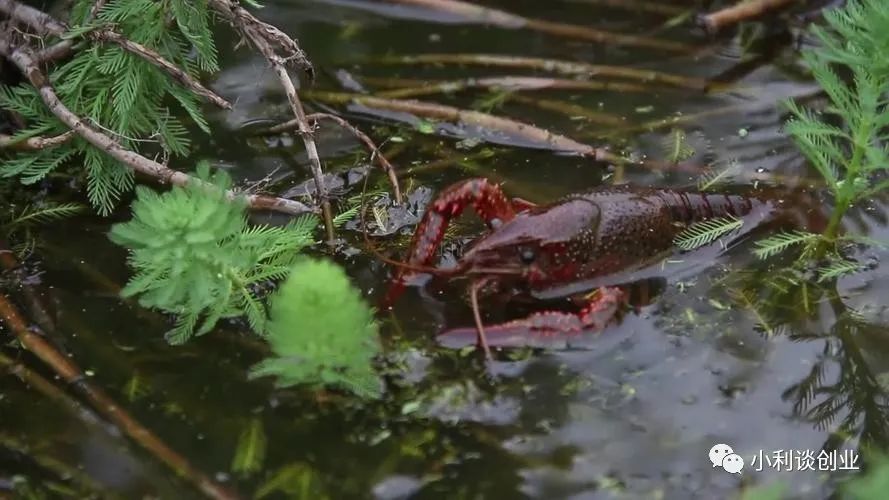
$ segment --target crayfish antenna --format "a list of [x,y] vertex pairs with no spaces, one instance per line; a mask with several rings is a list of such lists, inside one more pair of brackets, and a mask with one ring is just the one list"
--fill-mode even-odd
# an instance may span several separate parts
[[482,347],[486,360],[490,361],[493,359],[487,340],[483,323],[481,317],[478,299],[478,292],[485,284],[487,280],[481,279],[474,282],[473,283],[470,290],[470,297],[477,333],[478,344]]

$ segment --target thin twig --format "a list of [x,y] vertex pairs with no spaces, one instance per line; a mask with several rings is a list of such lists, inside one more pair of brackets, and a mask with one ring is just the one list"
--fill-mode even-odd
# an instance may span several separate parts
[[765,14],[788,6],[799,0],[743,0],[734,5],[709,14],[700,16],[698,21],[709,33],[714,34],[727,27],[732,26],[741,22],[754,19]]
[[[37,90],[44,103],[57,118],[87,141],[135,171],[151,177],[162,183],[184,186],[192,182],[203,182],[187,174],[170,169],[166,166],[125,148],[112,138],[89,125],[87,121],[76,115],[61,102],[46,76],[34,61],[34,54],[26,47],[12,47],[8,40],[0,38],[0,53],[15,64]],[[232,199],[243,196],[251,208],[262,210],[269,210],[296,215],[315,211],[298,201],[260,195],[247,195],[229,191],[228,196]]]
[[96,410],[119,428],[132,439],[193,484],[210,499],[236,499],[236,495],[217,484],[196,468],[186,459],[177,453],[141,424],[100,389],[89,382],[82,370],[67,356],[62,353],[40,335],[32,330],[6,295],[0,294],[0,315],[9,330],[23,346],[34,354],[49,367],[61,379],[69,384],[88,400]]
[[[582,40],[602,44],[642,48],[651,50],[677,52],[691,52],[692,48],[688,45],[675,41],[609,32],[582,25],[557,22],[541,19],[525,17],[505,11],[488,7],[479,6],[469,2],[457,0],[385,0],[389,3],[407,4],[451,14],[472,21],[509,29],[526,29],[560,37]],[[353,4],[358,7],[363,4]]]
[[[325,119],[333,121],[348,131],[361,141],[372,154],[372,159],[376,159],[377,162],[387,175],[392,185],[396,202],[402,204],[402,195],[397,177],[397,173],[394,167],[381,152],[372,139],[341,117],[328,113],[313,113],[306,116],[307,120],[316,122],[322,119]],[[291,131],[299,127],[296,119],[271,127],[260,132],[262,134],[278,134]]]
[[67,142],[76,135],[72,129],[56,136],[48,137],[33,137],[17,140],[12,136],[0,134],[0,149],[24,150],[26,151],[41,150],[57,146]]
[[592,64],[581,62],[540,58],[491,54],[473,54],[429,53],[430,54],[385,56],[371,61],[386,64],[401,64],[406,65],[429,64],[435,65],[449,64],[529,69],[553,73],[588,77],[610,77],[652,83],[658,83],[686,89],[703,90],[712,90],[719,87],[706,79],[677,75],[651,70],[619,66]]
[[[233,108],[230,103],[212,91],[208,89],[185,72],[164,58],[154,50],[132,41],[112,30],[104,28],[99,28],[84,34],[88,39],[95,42],[110,42],[116,44],[126,51],[138,56],[167,73],[179,83],[219,107],[226,109]],[[0,12],[6,13],[10,18],[27,25],[37,33],[46,36],[63,37],[69,28],[63,23],[43,12],[14,0],[0,0]],[[70,43],[63,46],[47,48],[60,53],[66,53],[71,47]],[[35,61],[41,61],[51,55],[46,53],[41,53],[39,57],[35,56]],[[54,52],[51,57],[58,57]]]
[[323,171],[320,159],[311,129],[308,124],[304,110],[295,87],[282,61],[279,56],[273,55],[268,59],[283,86],[297,125],[297,131],[303,142],[310,165],[315,184],[316,192],[321,206],[328,242],[332,243],[335,238],[332,211],[329,199],[329,193],[323,178]]
[[490,361],[493,359],[487,339],[483,322],[481,317],[478,298],[478,291],[488,282],[483,278],[472,283],[470,290],[470,295],[474,321],[476,326],[478,343],[479,343],[483,350],[486,360]]
[[323,92],[312,92],[311,97],[323,101],[343,104],[354,103],[371,108],[406,113],[421,117],[473,125],[521,139],[537,147],[565,153],[573,153],[592,158],[598,161],[613,161],[616,155],[606,150],[581,143],[562,135],[525,123],[481,112],[421,101],[385,99],[356,94]]
[[209,5],[235,28],[259,51],[272,67],[282,86],[298,125],[298,132],[305,146],[322,211],[323,218],[329,242],[333,242],[335,237],[332,212],[327,188],[323,180],[323,170],[314,139],[305,117],[305,113],[295,86],[288,73],[286,66],[291,63],[302,69],[312,77],[315,74],[310,62],[296,41],[277,28],[259,20],[233,0],[209,0]]
[[662,89],[636,83],[605,81],[598,81],[540,77],[514,76],[504,76],[500,77],[472,78],[450,81],[431,81],[368,77],[361,78],[362,82],[372,85],[393,89],[374,93],[377,97],[396,98],[413,98],[421,96],[442,93],[448,94],[472,88],[479,88],[497,91],[523,91],[557,89],[562,90],[576,90],[651,93]]
[[125,50],[140,57],[148,62],[164,71],[181,85],[194,93],[203,97],[213,104],[223,109],[232,110],[232,104],[193,78],[189,74],[165,59],[158,53],[151,49],[128,39],[121,34],[108,29],[99,29],[85,34],[89,39],[96,42],[111,42]]

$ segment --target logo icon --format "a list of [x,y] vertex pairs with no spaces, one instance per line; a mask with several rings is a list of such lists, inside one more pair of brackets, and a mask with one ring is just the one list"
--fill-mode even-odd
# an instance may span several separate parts
[[708,455],[713,467],[721,467],[727,472],[739,475],[744,466],[744,459],[739,455],[734,453],[732,447],[726,444],[715,444],[710,450]]

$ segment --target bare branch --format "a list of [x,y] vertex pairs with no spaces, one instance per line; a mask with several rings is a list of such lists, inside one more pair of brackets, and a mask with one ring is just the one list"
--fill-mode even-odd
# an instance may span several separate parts
[[296,41],[272,25],[262,22],[238,4],[236,0],[209,0],[209,5],[247,39],[269,60],[276,56],[280,57],[288,64],[293,64],[305,71],[310,78],[314,79],[314,68]]
[[[370,152],[372,156],[387,175],[392,185],[395,198],[397,203],[402,203],[402,196],[397,178],[397,173],[393,165],[384,156],[371,138],[342,118],[333,114],[325,113],[313,113],[306,116],[307,121],[317,121],[324,119],[333,121],[352,134],[365,145]],[[290,120],[290,121],[274,126],[262,131],[263,134],[276,134],[291,131],[298,128],[298,124],[296,120]]]
[[259,20],[233,0],[209,0],[209,5],[225,19],[257,49],[269,63],[277,76],[284,90],[298,126],[297,130],[303,141],[309,161],[320,204],[329,242],[333,242],[335,235],[328,191],[323,181],[323,173],[320,159],[311,129],[306,121],[305,113],[294,84],[289,75],[286,66],[292,64],[303,69],[312,78],[315,71],[297,42],[275,27]]
[[741,22],[753,19],[772,11],[786,7],[798,0],[749,0],[737,2],[737,4],[699,17],[698,22],[711,34],[716,33],[725,28]]
[[207,497],[218,500],[238,498],[235,494],[217,484],[135,419],[98,387],[91,383],[80,368],[73,361],[41,336],[32,330],[6,295],[0,294],[0,316],[7,327],[7,331],[13,334],[23,346],[34,354],[51,369],[60,379],[69,384],[88,400],[95,409],[132,439],[183,477],[190,481]]
[[0,134],[0,149],[7,149],[29,151],[47,149],[67,142],[76,135],[72,129],[62,134],[50,137],[32,137],[20,140],[17,140],[12,136]]
[[[0,53],[14,63],[38,91],[43,101],[52,113],[61,121],[75,132],[93,145],[135,171],[152,177],[163,183],[178,185],[185,185],[191,182],[201,182],[187,174],[173,170],[161,164],[125,148],[112,138],[95,129],[65,106],[61,101],[45,75],[35,62],[33,53],[25,47],[13,48],[7,40],[0,38]],[[311,208],[297,201],[259,195],[243,195],[251,208],[271,210],[294,215],[313,211]],[[243,196],[231,190],[228,194],[230,198]]]
[[37,9],[21,3],[15,0],[0,0],[0,12],[4,13],[11,19],[27,25],[37,33],[44,36],[52,35],[55,36],[60,36],[67,31],[67,27],[62,23],[58,21],[51,16]]

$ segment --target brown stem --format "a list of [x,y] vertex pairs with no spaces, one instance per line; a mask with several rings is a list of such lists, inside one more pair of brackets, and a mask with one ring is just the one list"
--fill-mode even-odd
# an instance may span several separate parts
[[[13,47],[8,40],[0,38],[0,53],[16,65],[25,76],[38,91],[44,103],[57,118],[87,141],[135,171],[149,176],[163,183],[183,186],[191,182],[203,182],[184,173],[170,169],[166,166],[125,148],[112,138],[102,132],[95,129],[65,106],[58,97],[47,77],[35,62],[33,53],[26,47]],[[232,199],[243,196],[251,208],[262,210],[271,210],[294,215],[313,212],[311,208],[297,201],[260,195],[247,195],[229,191],[228,196]]]
[[452,64],[529,69],[554,73],[587,77],[601,76],[619,78],[649,83],[657,83],[695,90],[711,90],[716,86],[706,79],[669,74],[651,70],[550,59],[490,54],[457,54],[440,53],[403,56],[386,56],[373,61],[385,64],[403,64],[407,65],[430,64]]
[[72,129],[66,132],[53,137],[33,137],[17,140],[12,136],[0,134],[0,149],[6,149],[30,151],[46,149],[60,145],[67,142],[76,135]]
[[468,2],[456,0],[386,0],[387,2],[413,5],[456,15],[472,21],[509,29],[521,28],[561,37],[588,41],[598,44],[635,47],[661,51],[680,52],[689,52],[693,50],[688,45],[673,41],[609,32],[584,26],[525,17],[497,9],[479,6]]
[[[123,49],[142,58],[151,64],[166,72],[179,83],[193,92],[205,98],[212,103],[224,109],[231,109],[231,104],[227,101],[202,85],[185,72],[164,58],[154,50],[129,40],[124,36],[109,29],[101,28],[84,34],[89,39],[96,42],[108,42],[115,43]],[[19,22],[26,24],[41,35],[61,37],[68,31],[68,27],[47,14],[31,7],[22,4],[15,0],[0,0],[0,12],[6,13],[9,17]],[[65,54],[72,46],[72,42],[62,46],[51,49]],[[34,60],[39,61],[50,56],[50,54],[42,54]]]
[[[341,117],[327,113],[313,113],[306,116],[307,120],[316,122],[322,119],[325,119],[333,121],[348,131],[361,141],[370,152],[372,156],[372,161],[374,158],[387,175],[392,185],[396,202],[402,204],[402,195],[397,177],[397,173],[394,167],[381,152],[372,139]],[[260,132],[260,134],[278,134],[291,131],[299,127],[296,119],[284,123],[271,127]]]
[[539,77],[514,76],[471,78],[462,80],[434,82],[419,80],[400,80],[396,79],[367,77],[360,79],[366,84],[394,89],[375,93],[378,97],[393,98],[409,98],[442,93],[452,93],[471,88],[479,88],[500,91],[524,91],[553,89],[566,90],[605,91],[641,93],[649,93],[661,90],[653,87],[634,83],[618,82],[607,82]]
[[295,119],[296,127],[305,147],[315,185],[316,193],[322,208],[322,212],[327,235],[328,242],[332,244],[335,238],[332,212],[327,187],[323,179],[323,172],[320,159],[311,129],[308,124],[304,110],[294,85],[279,55],[272,55],[269,60],[283,87]]
[[29,327],[5,294],[0,294],[0,316],[11,333],[16,337],[23,346],[34,354],[49,367],[59,378],[73,387],[92,404],[93,408],[114,424],[132,439],[174,470],[178,474],[192,483],[209,498],[218,499],[236,499],[236,495],[214,482],[137,421],[100,389],[89,382],[80,368],[67,356],[62,353]]
[[703,15],[699,17],[699,22],[709,33],[714,34],[727,27],[732,26],[741,22],[754,19],[765,14],[788,6],[799,0],[743,0],[734,5],[709,14]]
[[24,275],[23,269],[19,265],[14,253],[10,248],[6,241],[0,240],[0,266],[6,271],[6,275],[14,278],[19,285],[28,310],[35,321],[44,331],[50,332],[54,332],[55,328],[55,321],[41,299],[45,294],[45,290],[39,290],[34,284],[28,284],[28,280],[23,279]]
[[187,73],[165,59],[161,55],[149,48],[127,39],[122,35],[109,29],[101,29],[85,34],[89,39],[96,42],[110,42],[116,44],[125,50],[140,57],[155,66],[164,71],[181,85],[196,94],[201,96],[222,109],[231,110],[232,106],[229,102],[201,84]]
[[476,111],[459,109],[454,107],[429,102],[386,99],[346,93],[312,92],[311,97],[319,100],[342,104],[350,102],[376,109],[406,113],[421,117],[473,125],[523,139],[541,148],[568,153],[573,153],[592,158],[598,161],[610,161],[616,156],[606,150],[581,143],[569,138],[529,124]]
[[323,181],[323,173],[320,158],[297,91],[286,69],[286,65],[293,64],[307,72],[310,76],[314,76],[314,71],[308,59],[296,41],[275,27],[259,20],[233,0],[209,0],[209,5],[247,39],[259,51],[272,67],[283,87],[292,111],[298,124],[298,131],[305,146],[322,211],[328,242],[332,243],[335,237],[332,212],[327,188]]

